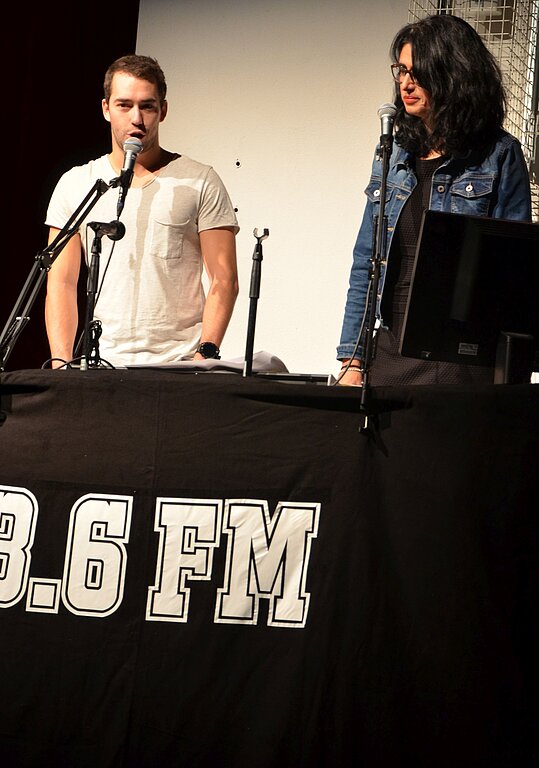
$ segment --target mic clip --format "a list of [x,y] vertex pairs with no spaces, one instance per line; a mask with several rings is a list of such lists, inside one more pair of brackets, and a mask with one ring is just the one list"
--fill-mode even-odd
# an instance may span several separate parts
[[133,171],[129,169],[122,169],[122,170],[119,176],[115,177],[109,181],[108,186],[110,188],[116,188],[121,186],[126,188],[130,186],[132,179],[133,175]]
[[89,222],[88,226],[93,229],[97,237],[107,236],[112,240],[116,241],[122,239],[124,236],[126,231],[125,226],[121,221],[112,221],[107,223],[101,222]]
[[393,140],[393,134],[382,134],[380,137],[380,145],[383,150],[387,151],[391,151]]

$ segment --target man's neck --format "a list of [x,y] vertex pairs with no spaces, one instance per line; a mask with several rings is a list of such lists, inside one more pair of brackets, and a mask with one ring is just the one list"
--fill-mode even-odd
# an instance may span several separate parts
[[[157,148],[141,152],[137,157],[134,167],[134,176],[143,178],[151,174],[157,173],[178,155],[158,147]],[[120,148],[116,147],[108,156],[112,166],[119,175],[124,163],[124,153]]]

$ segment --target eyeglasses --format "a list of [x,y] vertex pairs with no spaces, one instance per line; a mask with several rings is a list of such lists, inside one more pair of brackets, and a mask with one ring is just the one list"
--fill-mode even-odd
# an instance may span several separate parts
[[415,84],[413,69],[407,69],[405,65],[397,63],[391,65],[391,70],[393,77],[395,81],[400,82],[404,79],[406,75],[409,75],[411,82]]

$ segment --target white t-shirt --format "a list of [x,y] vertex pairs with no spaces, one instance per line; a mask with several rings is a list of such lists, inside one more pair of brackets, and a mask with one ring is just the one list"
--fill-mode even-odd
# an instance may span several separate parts
[[[125,226],[125,236],[115,242],[107,236],[101,238],[101,253],[99,257],[99,290],[93,317],[103,325],[98,347],[100,357],[113,365],[162,364],[191,358],[199,342],[205,295],[202,281],[203,267],[198,232],[224,226],[239,229],[234,209],[224,184],[211,166],[181,156],[173,160],[143,187],[129,189],[120,219]],[[62,229],[99,179],[109,184],[116,176],[107,155],[75,167],[61,177],[50,200],[46,220],[46,225]],[[86,223],[115,221],[119,189],[112,186],[103,194],[81,224],[80,231],[86,262],[90,262],[95,232]]]

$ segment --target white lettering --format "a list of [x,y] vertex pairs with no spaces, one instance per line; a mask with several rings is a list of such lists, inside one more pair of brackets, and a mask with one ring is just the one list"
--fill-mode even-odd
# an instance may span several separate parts
[[218,590],[215,613],[215,623],[239,623],[256,624],[258,619],[259,599],[264,597],[269,599],[268,626],[305,627],[310,596],[306,589],[306,580],[312,538],[317,536],[320,504],[281,502],[277,505],[274,515],[270,518],[267,501],[231,500],[226,503],[223,531],[229,535],[223,588]]
[[0,486],[0,607],[9,607],[15,605],[24,595],[27,587],[29,571],[31,560],[31,549],[34,539],[38,513],[38,504],[34,495],[24,488],[17,488],[9,486]]
[[149,589],[146,617],[148,620],[186,622],[188,618],[190,590],[186,585],[187,580],[209,580],[211,576],[214,549],[219,543],[223,502],[219,500],[213,500],[160,498],[156,501],[155,529],[159,534],[159,546],[156,570],[155,585]]
[[62,590],[62,599],[67,609],[78,615],[101,617],[108,616],[118,608],[123,598],[127,556],[125,544],[128,540],[132,513],[132,496],[89,494],[77,500],[71,511],[66,551]]

